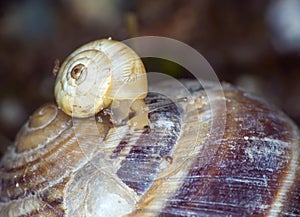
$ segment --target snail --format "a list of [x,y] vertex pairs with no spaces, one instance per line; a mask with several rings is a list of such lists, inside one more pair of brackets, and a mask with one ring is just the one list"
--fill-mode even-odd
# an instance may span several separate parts
[[[179,103],[161,94],[148,92],[145,102],[149,109],[150,131],[134,130],[134,126],[126,125],[112,127],[105,122],[110,120],[105,113],[98,113],[99,118],[72,118],[61,110],[53,103],[49,103],[36,110],[17,134],[14,145],[9,148],[0,163],[0,216],[123,216],[127,217],[140,216],[273,216],[300,216],[300,174],[299,129],[285,114],[259,98],[230,85],[223,85],[224,97],[213,85],[208,88],[213,92],[213,98],[209,99],[199,84],[194,81],[181,81],[191,93],[187,100]],[[171,92],[180,98],[182,93],[167,82],[159,87]],[[220,135],[221,123],[224,123],[224,134]],[[210,99],[215,102],[216,107],[210,107]],[[226,104],[226,111],[221,106],[221,102]],[[211,128],[213,122],[218,124]]]
[[121,42],[116,41],[110,39],[103,39],[90,42],[82,46],[70,54],[59,69],[57,69],[57,62],[53,71],[57,74],[55,86],[55,97],[59,108],[69,115],[81,118],[92,116],[106,108],[112,105],[112,120],[114,124],[119,125],[126,119],[131,109],[135,113],[135,117],[129,120],[129,124],[134,125],[138,128],[142,128],[148,125],[147,109],[143,100],[147,94],[147,81],[146,72],[143,63],[138,55],[130,48]]

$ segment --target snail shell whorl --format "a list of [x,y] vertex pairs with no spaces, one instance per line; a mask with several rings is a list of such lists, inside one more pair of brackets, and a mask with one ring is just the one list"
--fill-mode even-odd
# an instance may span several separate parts
[[29,119],[27,123],[21,129],[16,138],[16,152],[20,153],[28,150],[40,148],[44,148],[45,144],[49,143],[50,141],[55,139],[57,135],[61,134],[65,130],[71,127],[70,118],[59,111],[55,105],[51,104],[47,104],[39,109],[37,109]]
[[[188,100],[177,105],[162,95],[150,93],[144,101],[152,108],[149,114],[150,122],[150,131],[137,131],[127,125],[121,127],[108,129],[106,124],[96,123],[97,129],[92,128],[95,124],[94,119],[74,119],[73,126],[69,124],[70,118],[51,104],[37,111],[30,119],[31,124],[25,124],[26,128],[31,125],[47,134],[56,120],[61,119],[54,126],[62,126],[48,143],[41,139],[23,149],[15,146],[22,145],[23,127],[15,145],[6,154],[0,164],[0,216],[119,216],[245,216],[297,216],[300,212],[300,177],[299,130],[284,114],[261,100],[233,87],[228,86],[224,87],[225,98],[219,96],[217,90],[213,100],[226,102],[227,110],[216,108],[217,114],[213,117],[208,99],[195,83],[187,81],[186,86],[192,93]],[[210,129],[213,119],[217,124],[226,120],[225,131],[223,137],[219,137],[220,131],[218,127]],[[163,86],[168,90],[181,97],[180,92],[170,85]],[[44,116],[47,110],[49,115]]]
[[55,87],[55,95],[58,106],[66,113],[75,117],[88,117],[93,115],[109,105],[113,100],[130,99],[142,99],[146,97],[147,93],[147,81],[145,69],[141,60],[135,52],[123,43],[107,39],[101,39],[84,45],[73,52],[63,63],[57,75]]
[[[99,129],[95,134],[94,125],[86,120],[79,120],[75,122],[78,129],[83,129],[82,131],[76,130],[76,135],[75,137],[74,127],[70,117],[56,107],[58,106],[49,103],[36,110],[17,135],[16,140],[13,146],[9,148],[6,155],[1,159],[0,170],[0,216],[18,216],[22,215],[37,216],[59,216],[65,212],[62,204],[63,192],[64,187],[69,179],[71,174],[89,160],[88,157],[94,152],[96,147],[90,146],[92,144],[101,143],[108,130],[107,124],[97,123]],[[90,150],[85,148],[85,152],[82,151],[85,145],[90,147]],[[84,145],[80,146],[78,142],[80,140]],[[94,135],[97,134],[97,139]]]

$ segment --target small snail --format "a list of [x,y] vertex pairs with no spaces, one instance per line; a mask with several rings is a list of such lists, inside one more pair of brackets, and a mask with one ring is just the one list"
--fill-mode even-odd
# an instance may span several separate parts
[[[176,104],[165,96],[150,92],[144,101],[149,108],[150,131],[137,131],[127,124],[114,128],[103,122],[88,118],[80,118],[73,121],[53,103],[47,104],[36,110],[18,133],[14,145],[10,147],[0,162],[0,216],[55,216],[80,217],[84,216],[143,217],[157,216],[161,217],[174,216],[300,216],[300,174],[299,129],[287,116],[262,100],[230,85],[224,85],[224,98],[214,86],[208,87],[214,94],[212,100],[219,106],[221,101],[226,103],[226,111],[221,107],[212,108],[216,111],[214,117],[208,98],[197,82],[191,81],[182,81],[191,94],[186,101]],[[167,82],[160,87],[181,98],[182,93]],[[213,121],[217,123],[225,123],[224,133],[220,138],[220,127],[210,128]],[[105,120],[104,114],[100,113],[100,120]]]
[[110,39],[101,39],[86,44],[74,51],[64,62],[58,71],[55,86],[55,95],[58,106],[67,114],[76,117],[82,118],[94,115],[108,106],[112,105],[112,116],[114,124],[121,124],[123,119],[127,118],[130,108],[136,113],[135,116],[129,123],[135,125],[139,128],[148,125],[148,121],[146,109],[143,100],[147,94],[147,79],[144,66],[139,56],[134,51],[124,44]]

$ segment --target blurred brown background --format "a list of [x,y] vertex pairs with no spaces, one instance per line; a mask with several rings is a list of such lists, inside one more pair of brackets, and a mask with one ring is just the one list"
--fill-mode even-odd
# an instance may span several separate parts
[[[123,1],[119,0],[42,0],[12,0],[0,2],[0,9],[0,146],[3,147],[12,141],[17,131],[33,111],[44,103],[55,99],[53,95],[54,79],[52,75],[53,62],[57,58],[63,61],[66,56],[80,45],[92,40],[110,36],[114,39],[121,40],[135,36],[154,35],[170,37],[184,42],[198,50],[210,63],[220,79],[240,86],[265,98],[285,111],[295,122],[300,123],[300,1],[296,0],[283,1],[277,0],[270,1],[264,0],[240,1],[228,0],[224,1],[214,0],[166,0],[162,1],[132,0]],[[156,65],[161,65],[164,70],[179,78],[187,76],[185,71],[166,64],[158,64],[154,61],[146,61],[146,68],[158,70]]]

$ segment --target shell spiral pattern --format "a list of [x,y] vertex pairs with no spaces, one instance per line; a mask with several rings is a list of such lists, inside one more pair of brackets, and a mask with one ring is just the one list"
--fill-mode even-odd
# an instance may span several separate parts
[[[70,117],[57,108],[54,104],[47,104],[36,111],[20,131],[13,146],[7,151],[0,164],[0,216],[151,216],[293,216],[300,216],[300,177],[299,130],[287,116],[262,100],[234,87],[224,86],[224,98],[219,96],[216,89],[213,100],[226,102],[226,112],[216,107],[217,116],[213,117],[209,103],[205,93],[196,82],[189,81],[184,84],[192,92],[187,101],[176,103],[161,94],[149,93],[145,101],[151,109],[149,113],[150,125],[149,130],[135,130],[127,125],[114,128],[103,122],[88,118],[81,118],[72,122]],[[213,118],[218,123],[226,120],[225,132],[221,139],[218,136],[220,128],[209,129]],[[173,92],[180,97],[180,92],[173,88],[171,84],[164,84],[162,88]],[[100,120],[106,120],[102,113]]]
[[66,113],[74,117],[88,117],[93,115],[110,105],[113,100],[130,99],[142,99],[146,97],[147,93],[147,80],[144,66],[140,58],[134,51],[124,44],[110,39],[101,39],[86,44],[71,53],[61,66],[57,75],[55,87],[55,95],[58,106]]

